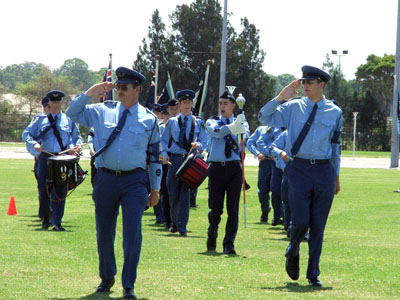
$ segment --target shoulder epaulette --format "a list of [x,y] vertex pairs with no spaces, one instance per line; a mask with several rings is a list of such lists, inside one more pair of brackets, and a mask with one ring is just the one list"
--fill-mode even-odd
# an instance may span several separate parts
[[218,117],[220,116],[211,116],[210,119],[217,120],[221,119]]
[[151,111],[151,110],[146,107],[145,110],[146,108],[146,112],[152,115],[156,118],[158,117]]
[[102,103],[98,103],[99,105],[103,105],[101,104],[108,106],[113,106],[115,107],[117,105],[118,101],[111,100],[107,100]]

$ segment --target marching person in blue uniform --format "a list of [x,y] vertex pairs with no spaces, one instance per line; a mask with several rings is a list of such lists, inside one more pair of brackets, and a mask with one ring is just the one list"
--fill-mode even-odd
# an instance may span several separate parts
[[90,164],[91,168],[91,174],[90,172],[91,178],[91,184],[93,188],[94,186],[94,178],[97,170],[95,166],[95,160],[94,156],[96,152],[96,148],[94,144],[94,138],[95,134],[93,126],[89,131],[88,136],[87,145],[89,149],[89,151],[91,158]]
[[[322,287],[322,284],[318,277],[320,275],[319,264],[323,241],[323,235],[329,213],[334,197],[340,190],[339,176],[340,170],[340,144],[339,140],[342,128],[342,110],[323,95],[324,88],[330,78],[329,74],[315,67],[302,66],[303,77],[284,87],[277,97],[269,102],[260,110],[259,117],[260,122],[267,125],[287,128],[286,148],[291,150],[286,154],[294,159],[287,167],[287,171],[289,186],[289,201],[292,225],[290,242],[286,252],[286,270],[290,278],[296,281],[299,277],[300,244],[309,228],[309,256],[307,272],[307,278],[311,286]],[[306,97],[298,99],[294,99],[301,84],[303,84]]]
[[[166,163],[162,165],[162,168],[163,172],[162,176],[160,192],[160,202],[162,203],[165,223],[164,226],[168,231],[171,226],[170,206],[169,199],[167,181],[166,181],[168,173],[168,163]],[[159,126],[160,128],[160,133],[162,137],[162,135],[164,131],[169,118],[169,114],[167,108],[167,104],[163,104],[161,108],[161,113],[162,121]]]
[[[153,207],[154,214],[156,218],[156,220],[155,224],[159,225],[164,224],[165,220],[164,214],[163,207],[162,199],[160,199],[159,203]],[[160,126],[163,122],[161,109],[162,107],[162,105],[158,103],[153,103],[152,108],[152,112],[157,116],[158,120],[158,125]]]
[[[39,184],[37,175],[38,165],[38,158],[37,158],[39,153],[34,150],[34,145],[29,143],[25,145],[29,153],[31,153],[34,157],[34,168],[33,170],[35,178],[37,182],[38,194],[39,196]],[[33,119],[37,118],[41,115],[46,115],[46,116],[51,112],[48,102],[49,104],[49,100],[46,95],[42,100],[41,102],[42,104],[42,112],[34,117]],[[39,200],[39,205],[40,203],[40,198]],[[39,211],[38,214],[39,216]]]
[[271,203],[274,211],[273,214],[273,219],[271,223],[272,226],[276,226],[279,224],[283,224],[282,217],[281,189],[282,174],[282,170],[276,167],[275,163],[270,151],[271,149],[270,147],[272,143],[279,135],[282,131],[282,128],[278,128],[270,127],[270,135],[267,139],[263,134],[257,141],[257,148],[262,149],[262,153],[266,155],[266,158],[272,160],[273,163],[271,169],[270,185],[271,195]]
[[270,187],[272,172],[273,165],[274,163],[268,152],[269,151],[268,147],[261,149],[260,144],[256,142],[261,138],[265,141],[265,145],[269,145],[273,140],[273,131],[271,127],[267,126],[259,126],[249,138],[247,141],[247,146],[250,152],[259,159],[258,182],[258,196],[261,207],[262,215],[261,213],[260,222],[268,222],[268,216],[271,209],[270,202]]
[[[114,245],[116,224],[120,206],[122,206],[124,263],[122,273],[123,299],[137,299],[134,290],[142,241],[141,225],[143,212],[146,205],[153,206],[157,204],[159,199],[159,191],[162,172],[159,152],[160,148],[160,134],[156,116],[149,110],[140,105],[138,101],[141,85],[145,81],[145,77],[137,71],[120,66],[116,71],[117,79],[115,83],[105,82],[94,85],[85,92],[73,99],[66,113],[77,122],[95,128],[95,143],[98,147],[95,157],[95,165],[97,169],[97,173],[94,179],[93,199],[95,203],[95,209],[98,253],[99,257],[99,270],[101,282],[96,291],[101,292],[108,292],[115,282],[114,277],[117,271],[114,249]],[[120,101],[108,101],[96,104],[88,104],[91,98],[99,98],[115,87]],[[148,166],[151,193],[148,195],[146,187],[148,179],[146,172]]]
[[170,162],[167,178],[168,189],[170,204],[170,212],[172,222],[170,232],[179,232],[180,236],[187,237],[187,225],[189,217],[190,203],[190,189],[186,184],[175,177],[176,172],[184,161],[192,147],[193,152],[205,150],[207,146],[207,135],[204,127],[203,120],[192,115],[191,111],[195,94],[194,91],[186,89],[177,92],[175,97],[179,100],[180,114],[176,117],[169,118],[161,139],[163,164]]
[[207,244],[207,251],[215,251],[218,234],[218,228],[223,211],[225,194],[226,198],[227,220],[225,230],[225,235],[223,241],[223,252],[226,254],[236,254],[235,248],[234,244],[238,228],[239,212],[239,201],[243,182],[242,177],[241,150],[237,135],[243,133],[246,140],[250,134],[248,125],[243,114],[238,115],[236,119],[233,116],[233,111],[236,105],[235,98],[227,90],[220,96],[219,105],[221,116],[212,117],[206,121],[206,128],[210,138],[209,151],[208,160],[210,164],[208,171],[209,203],[209,209],[208,218],[209,222]]
[[270,150],[271,154],[274,159],[276,167],[282,170],[281,193],[282,207],[282,211],[284,218],[284,230],[287,231],[287,236],[290,237],[290,224],[291,216],[290,209],[288,201],[288,184],[286,168],[287,164],[292,160],[287,156],[286,152],[286,145],[287,131],[285,130],[277,137],[271,145]]
[[42,220],[42,228],[47,229],[52,224],[53,231],[65,231],[65,228],[61,225],[65,207],[65,201],[67,193],[67,184],[47,184],[47,177],[48,173],[47,160],[51,154],[55,155],[68,149],[71,154],[81,151],[82,139],[79,130],[73,121],[68,118],[65,114],[61,112],[61,106],[62,100],[65,95],[62,91],[54,90],[47,93],[46,97],[41,101],[49,106],[49,113],[36,116],[31,122],[22,134],[22,138],[25,142],[30,153],[37,158],[37,177],[39,196],[39,216]]

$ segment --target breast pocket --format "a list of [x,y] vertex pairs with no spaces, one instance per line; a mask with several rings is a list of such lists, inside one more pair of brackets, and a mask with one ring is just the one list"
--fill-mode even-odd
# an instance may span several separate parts
[[320,119],[316,119],[315,122],[318,127],[317,129],[319,134],[320,135],[327,138],[331,136],[333,132],[336,125],[336,120],[331,118],[322,118]]
[[114,130],[117,125],[116,123],[104,122],[104,128],[103,128],[101,136],[103,140],[107,140],[111,134]]
[[150,130],[147,126],[146,124],[140,123],[132,127],[131,125],[128,129],[129,138],[128,136],[129,144],[130,144],[134,147],[142,148],[147,146],[149,141],[149,136]]

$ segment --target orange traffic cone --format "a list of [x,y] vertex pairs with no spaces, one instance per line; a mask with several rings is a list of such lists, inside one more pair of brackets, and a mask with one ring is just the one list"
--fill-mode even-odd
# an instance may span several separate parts
[[14,196],[11,196],[9,205],[7,213],[7,215],[16,215],[18,214],[17,211],[16,207],[15,200]]

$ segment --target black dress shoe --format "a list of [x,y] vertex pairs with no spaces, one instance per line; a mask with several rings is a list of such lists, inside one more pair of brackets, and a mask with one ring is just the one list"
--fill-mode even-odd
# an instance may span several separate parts
[[216,251],[216,239],[211,237],[208,237],[207,240],[207,251]]
[[313,287],[323,287],[322,283],[318,278],[317,276],[316,278],[308,279],[309,285]]
[[49,228],[50,224],[50,216],[45,216],[42,221],[42,228],[45,229]]
[[171,233],[175,233],[179,231],[178,230],[176,227],[173,226],[169,228],[169,230]]
[[185,232],[181,232],[180,231],[179,236],[183,237],[187,237],[187,233]]
[[292,255],[288,255],[286,258],[286,271],[289,276],[292,280],[297,280],[299,277],[299,255],[294,256]]
[[261,222],[267,223],[268,221],[268,212],[266,211],[267,212],[262,212],[260,219],[260,223]]
[[132,288],[124,288],[123,297],[123,299],[133,299],[137,300],[137,298]]
[[224,248],[223,253],[224,251],[224,254],[232,255],[236,255],[236,252],[234,248]]
[[115,282],[114,278],[110,280],[102,280],[99,286],[97,287],[96,292],[109,292],[111,288],[114,284]]
[[53,225],[52,230],[55,231],[66,231],[66,229],[60,225]]
[[273,218],[271,225],[273,226],[277,226],[279,224],[284,224],[279,222],[281,222],[280,218]]

